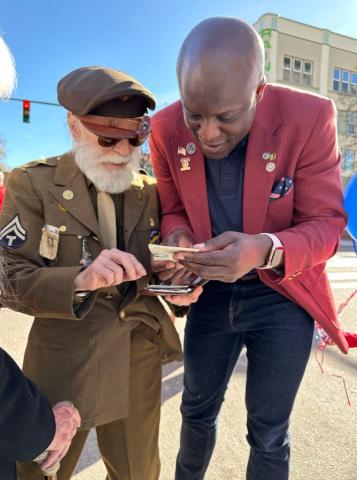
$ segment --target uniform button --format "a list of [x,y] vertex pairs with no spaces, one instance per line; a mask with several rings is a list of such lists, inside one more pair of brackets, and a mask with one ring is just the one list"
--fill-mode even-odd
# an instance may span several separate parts
[[229,181],[231,177],[230,176],[229,174],[224,174],[224,179],[225,181]]
[[126,314],[125,311],[121,311],[119,315],[120,318],[123,319],[124,319]]
[[59,228],[59,230],[62,234],[63,233],[67,231],[67,227],[65,225],[61,225]]
[[114,296],[112,294],[108,292],[108,293],[105,294],[104,298],[106,299],[110,299]]

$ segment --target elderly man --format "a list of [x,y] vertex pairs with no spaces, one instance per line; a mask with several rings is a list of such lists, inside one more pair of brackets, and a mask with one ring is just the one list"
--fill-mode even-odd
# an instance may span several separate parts
[[[68,121],[74,144],[72,153],[31,163],[14,170],[9,177],[3,212],[0,236],[7,247],[7,254],[11,263],[10,280],[17,298],[13,308],[35,316],[25,353],[24,372],[36,382],[52,403],[63,397],[70,399],[78,406],[82,417],[82,429],[77,434],[58,474],[58,480],[70,479],[91,427],[96,427],[98,445],[110,480],[158,480],[160,467],[158,441],[161,392],[161,360],[181,359],[181,348],[178,336],[169,316],[157,298],[138,296],[150,279],[148,242],[157,241],[159,233],[158,203],[154,179],[136,172],[139,166],[140,146],[150,134],[150,119],[145,112],[155,106],[153,94],[132,77],[116,70],[98,67],[84,67],[69,73],[58,83],[58,100],[68,111]],[[41,477],[35,465],[25,464],[18,468],[20,480],[34,480]]]
[[[56,468],[56,464],[65,454],[80,422],[80,418],[77,410],[66,402],[59,403],[52,409],[47,400],[29,379],[24,376],[16,364],[6,352],[0,348],[0,478],[5,480],[16,480],[16,460],[30,460],[41,456],[41,468],[47,471]],[[0,99],[6,99],[10,96],[16,82],[15,64],[12,55],[4,40],[0,36]],[[3,267],[2,257],[0,251],[0,297],[5,296],[5,273]],[[2,204],[2,183],[3,175],[0,171],[0,201]],[[43,454],[46,449],[47,453]]]
[[[177,69],[181,100],[154,115],[151,142],[151,151],[162,209],[162,235],[166,244],[190,247],[193,243],[202,252],[180,255],[182,265],[190,272],[209,280],[196,304],[190,309],[185,334],[185,370],[182,415],[181,447],[177,459],[176,480],[203,480],[215,444],[217,419],[227,385],[243,347],[247,349],[248,364],[246,390],[248,441],[251,448],[247,471],[248,480],[287,480],[289,473],[289,417],[309,356],[315,319],[321,324],[343,352],[349,347],[339,327],[324,263],[335,252],[345,224],[339,168],[339,151],[336,141],[335,108],[331,101],[319,96],[278,85],[266,85],[264,77],[264,53],[261,39],[253,28],[239,19],[217,17],[202,22],[193,29],[184,42],[179,55]],[[179,273],[173,269],[160,274],[166,279]]]

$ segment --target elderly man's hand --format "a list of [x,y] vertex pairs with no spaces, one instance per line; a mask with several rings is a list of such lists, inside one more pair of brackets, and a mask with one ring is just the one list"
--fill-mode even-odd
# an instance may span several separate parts
[[45,472],[52,469],[57,470],[59,461],[65,456],[70,446],[71,442],[81,423],[81,419],[78,410],[69,402],[60,402],[53,407],[53,411],[55,419],[56,427],[55,435],[51,443],[46,450],[48,454],[44,461],[40,465],[41,469]]
[[[164,282],[170,282],[170,284],[191,284],[189,277],[192,274],[178,262],[164,261],[160,261],[151,259],[151,265],[152,269],[157,275],[160,280]],[[166,237],[161,244],[169,246],[174,246],[188,248],[192,247],[194,240],[193,236],[185,230],[176,230]]]
[[200,253],[179,253],[175,255],[179,262],[191,272],[208,280],[218,280],[224,282],[234,282],[256,267],[264,265],[269,252],[272,246],[272,241],[268,236],[262,235],[251,235],[229,231],[219,235],[203,244],[194,245],[194,247],[200,249]]
[[116,249],[103,250],[97,258],[85,269],[77,275],[74,286],[76,291],[93,291],[105,287],[117,285],[127,281],[134,281],[146,275],[146,271],[142,264],[132,254]]

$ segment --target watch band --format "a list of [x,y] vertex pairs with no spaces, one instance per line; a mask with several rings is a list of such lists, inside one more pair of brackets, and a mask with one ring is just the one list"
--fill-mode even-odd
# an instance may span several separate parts
[[260,233],[260,235],[266,235],[272,240],[273,244],[269,253],[265,264],[259,267],[256,268],[260,269],[269,269],[276,268],[279,264],[284,251],[284,248],[280,240],[276,235],[269,233]]

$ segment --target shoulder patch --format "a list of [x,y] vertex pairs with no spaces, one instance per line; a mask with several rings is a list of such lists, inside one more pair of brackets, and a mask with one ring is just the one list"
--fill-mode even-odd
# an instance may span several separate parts
[[13,219],[1,229],[0,234],[0,242],[2,246],[7,248],[14,249],[18,248],[25,244],[27,239],[27,232],[21,224],[18,214]]

